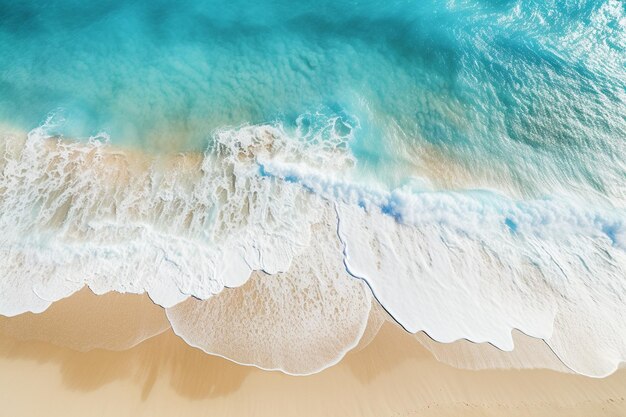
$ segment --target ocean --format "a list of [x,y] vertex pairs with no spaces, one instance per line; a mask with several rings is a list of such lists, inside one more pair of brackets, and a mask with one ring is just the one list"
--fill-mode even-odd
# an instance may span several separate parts
[[9,316],[40,311],[87,285],[99,295],[110,291],[145,293],[166,310],[173,329],[188,343],[239,362],[296,374],[314,373],[333,364],[360,342],[375,305],[410,333],[424,331],[437,341],[471,340],[513,350],[512,329],[544,340],[570,370],[592,376],[607,376],[626,360],[626,137],[626,3],[618,0],[280,1],[87,1],[0,1],[0,314]]

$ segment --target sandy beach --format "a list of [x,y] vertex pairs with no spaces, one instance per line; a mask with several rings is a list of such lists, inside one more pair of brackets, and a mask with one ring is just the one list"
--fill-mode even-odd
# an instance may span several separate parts
[[[169,329],[127,350],[115,351],[98,349],[82,352],[39,341],[22,341],[6,334],[10,320],[22,320],[19,327],[25,331],[28,316],[2,320],[4,333],[0,340],[0,399],[8,415],[18,417],[50,415],[75,416],[193,416],[457,416],[626,416],[626,370],[620,370],[608,378],[598,379],[546,370],[462,370],[437,361],[416,339],[393,324],[387,322],[371,343],[362,349],[351,352],[339,364],[312,376],[296,377],[239,365],[219,357],[211,356],[187,345]],[[141,296],[118,296],[100,303],[110,309],[112,300],[128,309],[135,305],[120,336],[128,338],[136,317],[151,317],[154,332],[160,331],[155,311]],[[48,314],[48,323],[64,321],[59,311],[52,310],[39,316],[29,315],[33,323]],[[64,301],[65,305],[75,306],[95,297],[84,293]],[[93,312],[82,324],[88,324],[97,317]],[[102,333],[111,330],[102,318]]]

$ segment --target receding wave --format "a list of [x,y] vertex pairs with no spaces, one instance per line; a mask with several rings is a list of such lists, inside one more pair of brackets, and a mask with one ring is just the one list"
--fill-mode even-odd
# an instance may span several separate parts
[[255,272],[248,282],[241,287],[223,292],[207,300],[190,299],[166,310],[174,331],[188,343],[209,353],[218,354],[241,363],[252,364],[265,369],[278,369],[291,374],[308,374],[317,372],[339,361],[347,351],[356,346],[364,333],[370,312],[371,294],[364,283],[349,276],[342,262],[340,243],[334,230],[336,222],[331,215],[325,215],[324,222],[313,225],[312,232],[314,237],[307,248],[294,258],[287,272],[270,275]]

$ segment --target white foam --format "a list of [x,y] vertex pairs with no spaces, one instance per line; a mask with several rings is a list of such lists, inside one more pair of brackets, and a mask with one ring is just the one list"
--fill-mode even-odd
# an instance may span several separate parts
[[511,331],[516,328],[533,337],[545,339],[558,356],[573,370],[592,376],[603,376],[612,373],[626,357],[626,326],[620,318],[626,314],[625,295],[626,249],[623,238],[626,228],[624,209],[607,206],[594,206],[573,197],[526,201],[514,201],[502,195],[487,191],[445,192],[423,191],[405,187],[390,191],[371,185],[362,186],[337,175],[274,159],[262,162],[265,173],[300,184],[306,189],[336,203],[339,216],[339,235],[345,246],[345,264],[350,273],[368,282],[378,300],[397,321],[410,332],[425,331],[437,341],[450,342],[464,338],[476,342],[488,342],[508,352],[514,347]]
[[31,131],[25,141],[7,137],[0,180],[0,216],[3,287],[0,314],[14,315],[27,311],[42,311],[53,301],[66,297],[87,284],[97,293],[112,291],[138,293],[147,292],[154,301],[165,307],[174,305],[191,295],[205,299],[227,287],[244,284],[253,269],[274,273],[288,270],[291,259],[309,242],[308,227],[318,214],[309,194],[296,185],[259,175],[254,155],[274,151],[284,140],[278,137],[285,134],[280,129],[268,126],[255,126],[217,133],[215,146],[202,156],[173,156],[159,161],[118,153],[98,137],[86,144],[66,142],[50,137],[45,126]]
[[[465,195],[428,194],[394,197],[404,205],[394,208],[395,217],[376,210],[366,211],[360,207],[340,204],[338,210],[340,218],[339,231],[346,248],[346,264],[351,273],[367,280],[377,298],[398,321],[411,332],[424,330],[437,341],[450,342],[463,338],[478,342],[489,342],[504,350],[513,349],[511,329],[518,329],[531,336],[546,339],[557,355],[573,370],[592,376],[602,376],[613,372],[626,357],[626,327],[620,318],[626,313],[623,297],[626,254],[622,246],[605,230],[622,226],[613,212],[593,211],[553,201],[540,201],[519,205],[496,199],[493,207]],[[406,223],[397,222],[398,215]]]
[[[298,326],[297,306],[307,312],[308,298],[294,298],[287,309],[294,317],[280,317],[280,333],[269,327],[249,339],[248,351],[240,344],[229,351],[223,340],[233,341],[232,333],[202,333],[224,307],[212,298],[226,287],[244,286],[253,270],[279,275],[255,281],[255,291],[264,293],[263,303],[293,295],[289,288],[309,289],[312,280],[333,279],[326,289],[341,292],[359,283],[337,272],[335,260],[343,255],[346,271],[367,281],[380,304],[410,332],[425,331],[437,341],[450,342],[460,339],[490,343],[504,350],[514,349],[513,328],[545,341],[570,369],[587,375],[602,376],[613,372],[626,357],[626,279],[626,213],[602,201],[585,201],[565,195],[543,200],[517,201],[491,191],[445,192],[404,187],[393,190],[355,180],[354,161],[347,148],[352,129],[336,128],[339,118],[327,118],[317,124],[302,124],[291,134],[280,126],[248,126],[216,132],[215,142],[203,156],[192,154],[154,158],[115,151],[102,136],[85,143],[70,143],[51,138],[45,127],[33,130],[25,141],[6,139],[0,169],[0,268],[3,272],[0,314],[13,315],[26,311],[37,312],[88,284],[96,293],[114,291],[148,294],[157,303],[170,308],[190,296],[210,302],[185,302],[192,307],[175,320],[180,332],[194,344],[241,361],[293,373],[310,373],[339,359],[364,330],[368,315],[346,313],[342,343],[329,336],[338,324],[323,313],[314,331],[330,345],[328,352],[310,361],[298,362],[297,348],[288,353],[291,341],[287,323]],[[283,345],[277,358],[257,337],[266,333]],[[335,207],[338,226],[326,216],[329,205]],[[230,323],[245,334],[251,325]],[[334,297],[320,295],[321,299],[336,307]],[[361,298],[339,297],[350,306]],[[300,335],[298,342],[314,343],[310,337]],[[200,321],[185,324],[186,313]],[[337,247],[330,236],[338,237],[343,247]],[[319,235],[311,236],[312,223]]]

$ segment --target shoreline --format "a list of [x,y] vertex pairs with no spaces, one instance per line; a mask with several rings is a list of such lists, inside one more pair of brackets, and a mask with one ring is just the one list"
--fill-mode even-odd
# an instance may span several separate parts
[[[131,169],[127,167],[128,169],[124,171],[123,176],[122,174],[118,180],[124,182],[128,181],[131,176]],[[594,339],[594,334],[588,334],[589,337],[577,338],[581,342],[585,342],[585,340],[588,344],[590,340]],[[188,168],[192,167],[195,171],[197,168],[198,161],[191,161],[191,165],[186,165],[183,167]],[[73,147],[71,147],[71,150],[76,150],[76,151],[80,153],[84,151],[81,146],[77,146],[76,149]],[[56,143],[52,142],[46,142],[44,145],[46,148],[51,146],[54,147]],[[174,162],[180,162],[179,159],[182,159],[182,163],[186,161],[185,157],[181,158],[179,155],[177,160],[176,158],[172,164],[175,165]],[[113,166],[112,162],[105,159],[103,163],[108,166]],[[106,152],[103,153],[108,157],[112,157],[115,158],[120,155],[116,154],[110,155]],[[74,162],[72,158],[73,158],[71,151],[67,159],[71,162]],[[161,199],[164,201],[170,201],[168,195]],[[86,158],[86,162],[84,161],[80,162],[83,163],[88,164],[90,160],[89,158]],[[104,287],[100,286],[102,287],[96,288],[96,292],[101,291]],[[595,347],[600,346],[600,343],[594,343]],[[115,212],[116,207],[113,207],[110,211]],[[139,164],[141,168],[145,168],[144,164]],[[172,182],[172,188],[177,184],[174,182]],[[433,336],[437,339],[442,339],[435,335]],[[157,211],[157,215],[161,215],[158,209]],[[57,218],[53,216],[52,220],[56,220]],[[92,157],[90,156],[87,151],[86,155],[89,157]],[[449,321],[449,323],[454,323],[454,321]],[[355,242],[360,241],[357,239],[355,239]],[[106,175],[106,172],[103,174],[101,175]],[[162,204],[160,201],[157,203]],[[484,339],[477,339],[480,340],[486,340]],[[125,154],[119,154],[123,156]],[[134,160],[135,158],[129,158]],[[194,211],[190,209],[192,213]],[[451,304],[452,307],[455,304]],[[71,177],[68,181],[72,179]],[[6,298],[10,299],[9,297]],[[245,157],[248,158],[248,156]],[[176,207],[173,208],[176,209]],[[488,321],[485,322],[488,323]],[[170,164],[165,164],[168,165]],[[423,328],[425,327],[420,327]],[[449,339],[452,340],[454,339]]]
[[[0,397],[7,412],[16,417],[42,415],[84,416],[86,412],[101,416],[207,416],[211,415],[282,416],[400,417],[417,415],[430,417],[469,416],[506,416],[587,417],[591,415],[622,416],[626,411],[626,368],[601,379],[543,369],[511,369],[531,359],[542,366],[555,367],[554,357],[550,357],[543,342],[515,331],[516,351],[504,352],[488,344],[474,344],[463,340],[448,344],[428,340],[425,333],[409,334],[396,324],[386,321],[376,334],[378,320],[373,319],[361,343],[334,366],[309,376],[294,376],[243,365],[204,352],[185,343],[163,322],[164,312],[145,296],[117,294],[97,295],[84,291],[54,305],[43,314],[0,319]],[[82,352],[43,341],[19,340],[15,338],[29,339],[39,338],[89,348],[89,344],[120,348],[116,350],[95,349]],[[488,366],[501,369],[458,369],[459,364],[477,368]],[[145,323],[152,323],[152,334],[143,333]],[[135,345],[138,335],[145,340]]]

